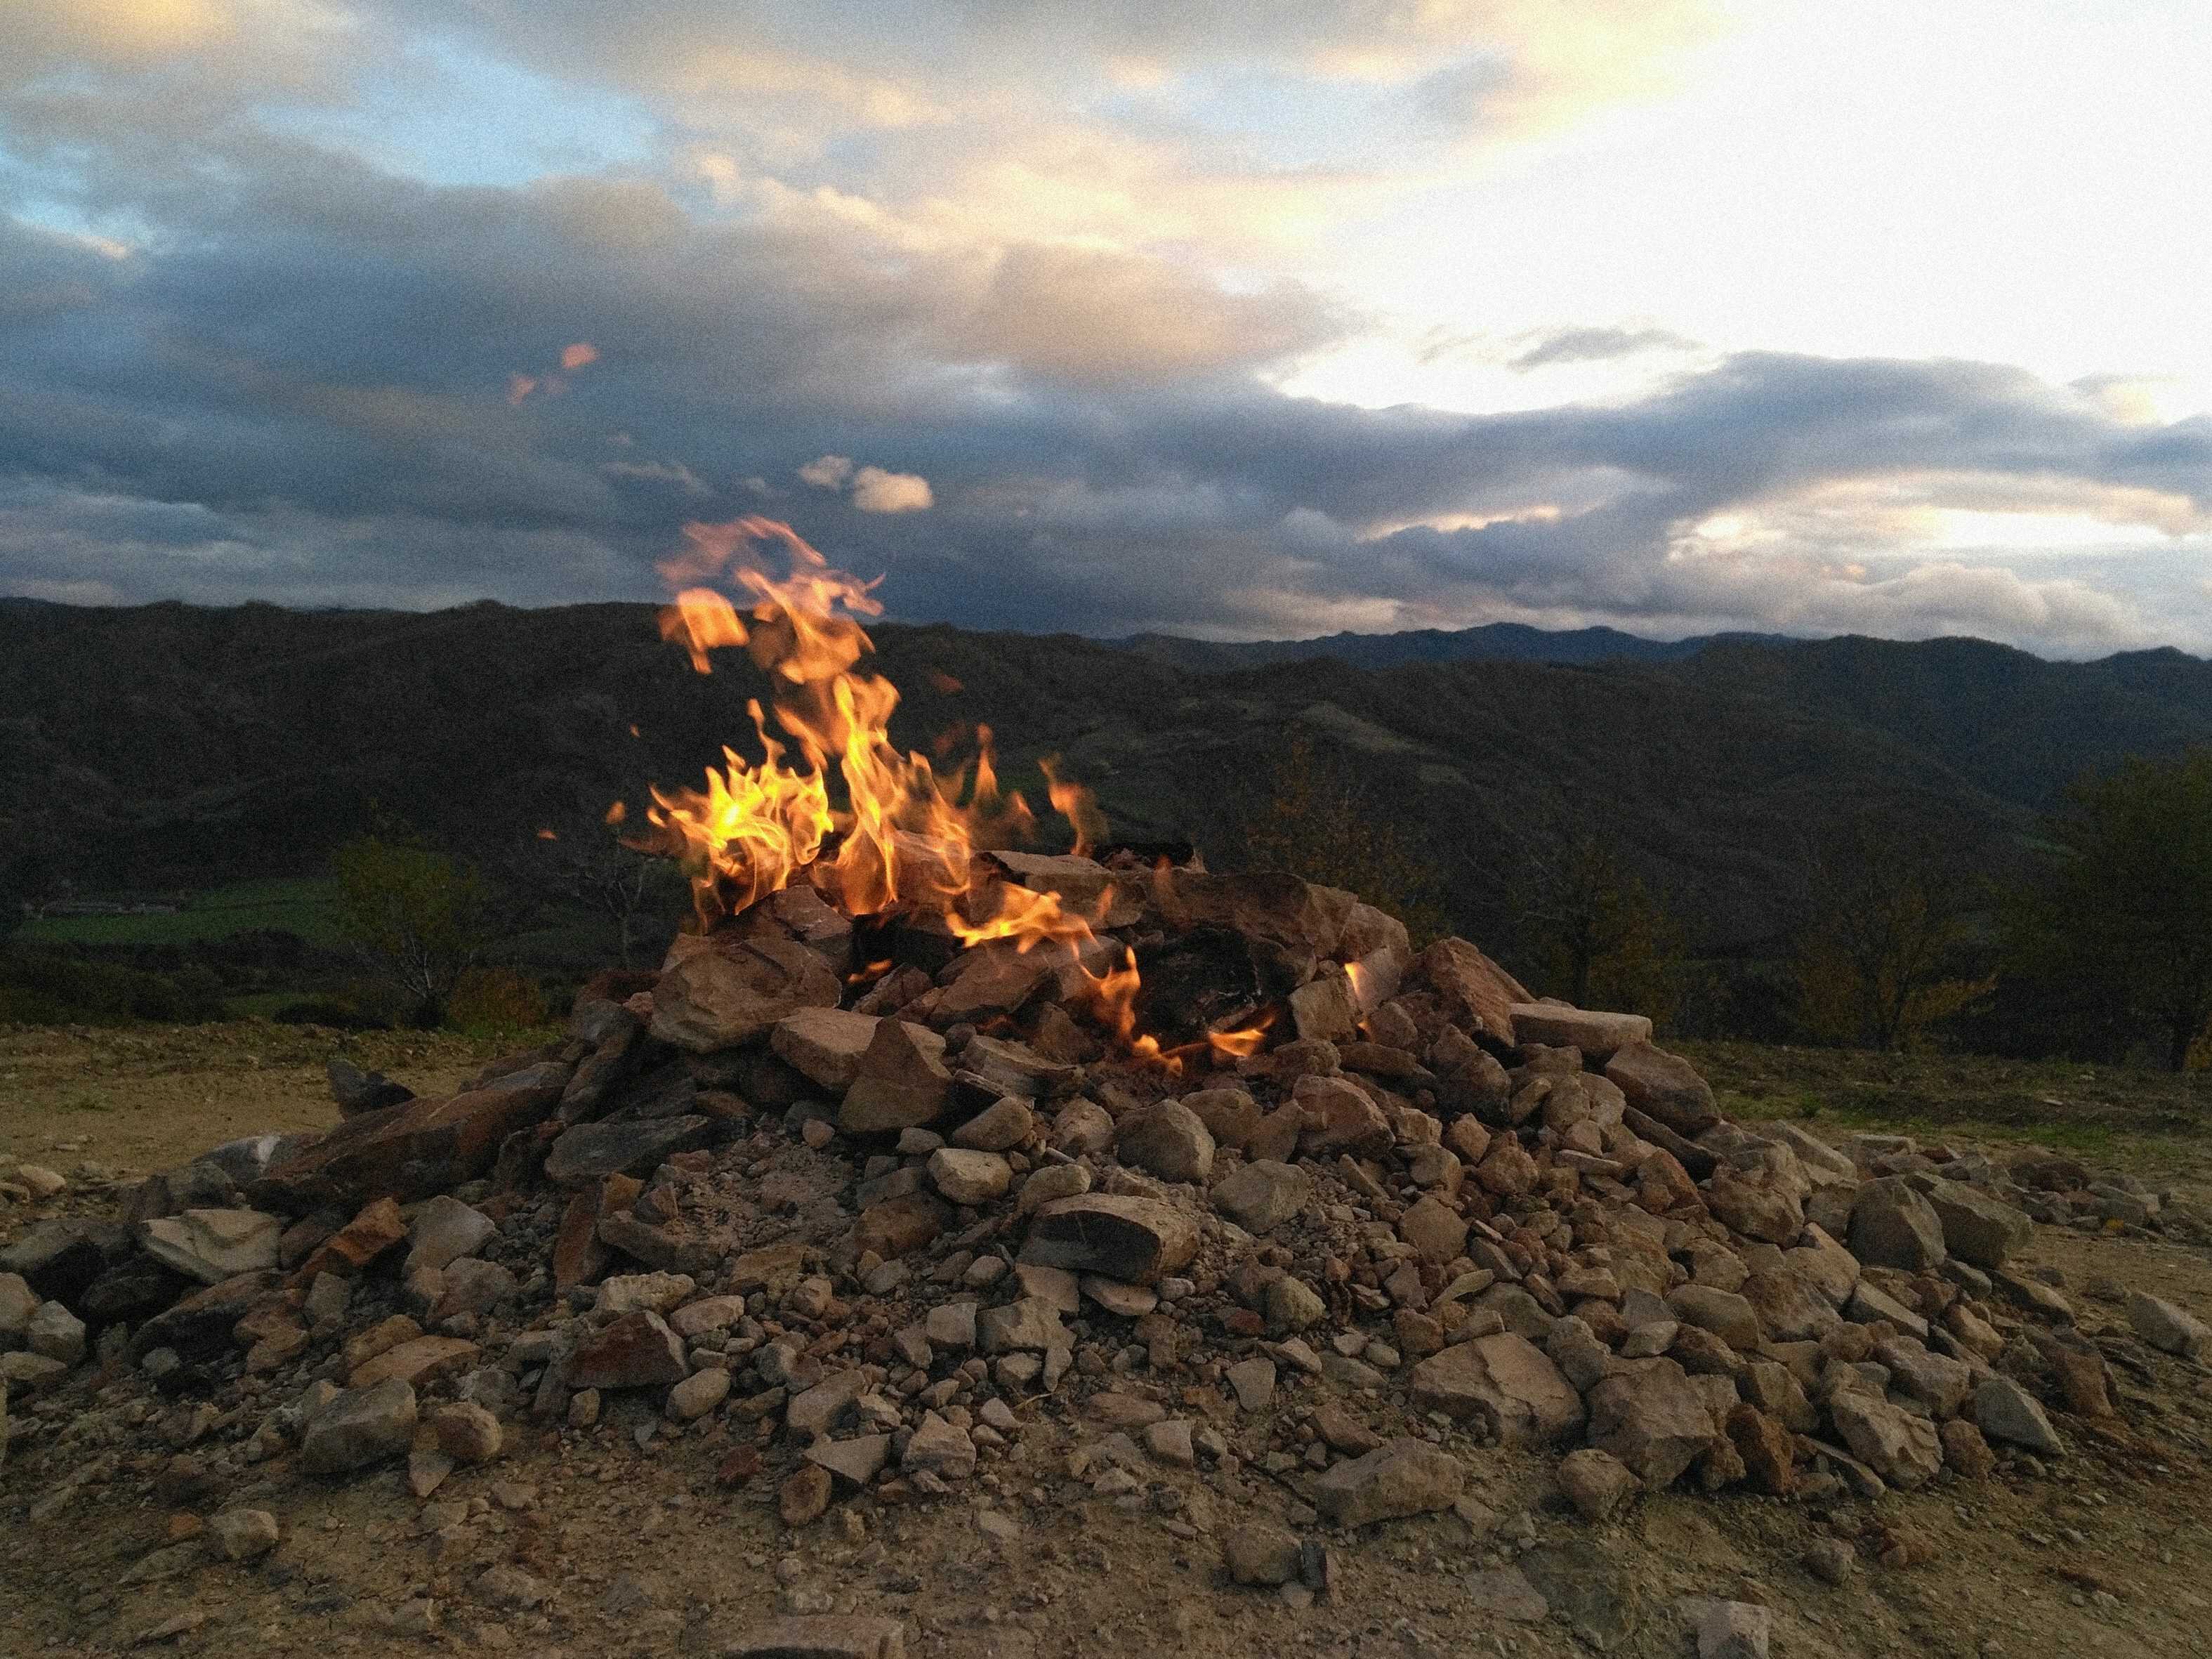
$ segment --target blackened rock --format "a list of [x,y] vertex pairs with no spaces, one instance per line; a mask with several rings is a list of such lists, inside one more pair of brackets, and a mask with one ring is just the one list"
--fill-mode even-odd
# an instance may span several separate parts
[[1158,1200],[1093,1193],[1044,1206],[1033,1222],[1020,1260],[1034,1265],[1061,1267],[1074,1273],[1091,1273],[1134,1284],[1150,1285],[1186,1266],[1196,1255],[1200,1237],[1196,1219],[1183,1211]]
[[702,1115],[683,1115],[647,1120],[609,1120],[579,1125],[561,1133],[547,1153],[544,1167],[547,1177],[561,1186],[574,1186],[616,1174],[647,1175],[673,1154],[705,1146],[714,1133],[714,1121]]

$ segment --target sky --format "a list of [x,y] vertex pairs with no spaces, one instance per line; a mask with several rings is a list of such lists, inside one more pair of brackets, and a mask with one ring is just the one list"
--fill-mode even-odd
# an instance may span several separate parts
[[1179,4],[899,0],[12,0],[0,62],[0,592],[69,602],[397,606],[652,599],[684,524],[763,514],[791,522],[905,618],[1113,636],[1150,629],[1228,640],[1515,622],[1678,636],[1720,629],[1988,637],[2064,658],[2166,645],[2212,654],[2212,131],[2201,98],[2212,7],[2182,0],[1179,0]]

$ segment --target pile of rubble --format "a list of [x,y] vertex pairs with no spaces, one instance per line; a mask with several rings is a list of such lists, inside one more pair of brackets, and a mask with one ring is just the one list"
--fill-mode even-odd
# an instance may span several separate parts
[[[1557,1448],[1560,1487],[1594,1519],[1659,1487],[1858,1497],[2063,1453],[2066,1433],[2122,1437],[2104,1358],[2059,1291],[2007,1267],[2037,1215],[2153,1220],[2156,1204],[2039,1153],[2008,1165],[1861,1136],[1848,1156],[1791,1127],[1728,1123],[1691,1065],[1652,1043],[1648,1020],[1539,1001],[1464,940],[1411,949],[1403,927],[1347,894],[1286,878],[1000,854],[1000,879],[1103,918],[1081,947],[959,946],[939,925],[848,918],[802,884],[678,947],[659,975],[604,975],[577,1000],[566,1042],[502,1060],[450,1099],[332,1066],[342,1122],[325,1134],[235,1141],[135,1188],[120,1218],[46,1220],[0,1251],[0,1378],[16,1400],[16,1452],[112,1450],[108,1477],[153,1482],[179,1446],[219,1469],[335,1477],[400,1459],[418,1498],[521,1432],[696,1439],[721,1481],[771,1491],[788,1524],[891,1505],[1050,1478],[1144,1505],[1163,1470],[1236,1468],[1290,1489],[1310,1533],[1234,1526],[1217,1540],[1233,1582],[1325,1593],[1333,1559],[1315,1534],[1462,1505],[1481,1447]],[[2194,1358],[2208,1330],[2170,1304],[2136,1295],[2127,1311],[2143,1341]],[[247,1558],[276,1541],[274,1520],[246,1510],[225,1517],[217,1547]],[[1139,1002],[1101,1000],[1098,975],[1121,958],[1146,964]]]

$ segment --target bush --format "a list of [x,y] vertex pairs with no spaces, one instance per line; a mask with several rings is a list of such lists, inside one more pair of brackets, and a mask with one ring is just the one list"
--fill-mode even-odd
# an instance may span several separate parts
[[221,1019],[224,1015],[223,988],[218,975],[203,967],[187,967],[173,974],[162,974],[43,951],[18,951],[0,959],[0,1023],[115,1024],[131,1022],[199,1023]]
[[459,976],[445,1007],[448,1028],[475,1037],[501,1036],[544,1026],[549,1018],[545,999],[534,979],[512,968],[471,969]]

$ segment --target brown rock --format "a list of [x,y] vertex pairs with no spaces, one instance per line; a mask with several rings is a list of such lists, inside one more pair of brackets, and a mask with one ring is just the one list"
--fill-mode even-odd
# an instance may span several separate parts
[[476,1090],[444,1099],[416,1099],[349,1118],[307,1148],[271,1166],[252,1189],[257,1199],[297,1213],[325,1205],[356,1208],[381,1195],[412,1202],[488,1174],[502,1142],[511,1134],[544,1121],[560,1100],[560,1085],[529,1088]]
[[653,988],[651,1032],[658,1040],[700,1054],[738,1046],[768,1033],[778,1022],[803,1007],[836,1008],[842,991],[837,976],[819,956],[795,940],[763,931],[742,939],[726,934],[683,954],[663,973]]
[[416,1388],[467,1366],[478,1354],[477,1344],[456,1338],[436,1336],[419,1336],[399,1343],[349,1371],[347,1381],[349,1389],[363,1391],[395,1377]]
[[1415,1366],[1411,1378],[1413,1403],[1422,1411],[1439,1411],[1455,1420],[1482,1419],[1499,1440],[1510,1445],[1534,1445],[1550,1442],[1579,1427],[1583,1419],[1583,1406],[1575,1389],[1550,1358],[1522,1336],[1502,1332],[1453,1345]]
[[1309,1156],[1328,1157],[1342,1152],[1355,1156],[1386,1152],[1395,1141],[1390,1121],[1371,1097],[1358,1085],[1340,1077],[1303,1077],[1293,1088],[1292,1102],[1302,1115],[1304,1127],[1299,1145]]
[[1726,1420],[1726,1432],[1745,1467],[1749,1483],[1759,1491],[1774,1496],[1787,1496],[1795,1489],[1794,1438],[1790,1430],[1779,1420],[1746,1403],[1733,1407]]
[[808,1007],[798,1010],[777,1022],[770,1035],[771,1051],[818,1086],[841,1094],[856,1077],[860,1060],[872,1039],[878,1020],[876,1017],[848,1012],[834,1006]]
[[1573,1451],[1562,1460],[1556,1474],[1561,1491],[1585,1521],[1595,1522],[1610,1517],[1642,1489],[1642,1483],[1634,1473],[1611,1454],[1591,1447]]
[[803,1463],[782,1483],[778,1494],[779,1514],[786,1524],[796,1527],[810,1523],[827,1510],[832,1494],[832,1478],[829,1470],[814,1462]]
[[1511,1011],[1515,1042],[1524,1047],[1532,1044],[1577,1049],[1593,1068],[1603,1066],[1619,1050],[1649,1040],[1652,1024],[1646,1017],[1626,1013],[1583,1010],[1559,1004],[1523,1002],[1514,1005]]
[[1472,944],[1462,939],[1449,938],[1431,943],[1415,961],[1414,975],[1435,991],[1455,1021],[1498,1042],[1510,1045],[1515,1040],[1512,1012],[1516,1004],[1531,1000],[1525,988]]
[[1200,1117],[1180,1101],[1168,1100],[1127,1114],[1117,1127],[1116,1153],[1121,1162],[1172,1182],[1203,1182],[1212,1172],[1215,1151],[1215,1140]]
[[1970,1480],[1985,1480],[1995,1473],[1996,1458],[1981,1431],[1961,1417],[1944,1422],[1939,1431],[1942,1462],[1963,1478]]
[[1157,1200],[1092,1193],[1054,1202],[1037,1212],[1020,1257],[1023,1262],[1102,1275],[1134,1284],[1150,1285],[1186,1266],[1196,1255],[1200,1237],[1195,1218],[1174,1206]]
[[1662,1358],[1633,1362],[1597,1383],[1589,1395],[1591,1443],[1615,1455],[1654,1491],[1669,1486],[1704,1452],[1715,1436],[1714,1422],[1698,1388],[1675,1362]]
[[622,1316],[586,1339],[576,1350],[570,1362],[568,1384],[576,1389],[664,1386],[681,1380],[687,1370],[683,1342],[658,1315],[642,1310]]
[[928,1194],[915,1193],[884,1200],[865,1210],[860,1217],[852,1234],[852,1246],[856,1255],[872,1253],[887,1261],[929,1244],[942,1231],[950,1212],[941,1200]]
[[1432,1194],[1421,1199],[1407,1210],[1398,1224],[1399,1235],[1425,1261],[1439,1264],[1449,1262],[1462,1254],[1470,1227],[1467,1220],[1449,1204]]
[[1321,1476],[1313,1489],[1313,1504],[1330,1524],[1350,1528],[1448,1508],[1461,1496],[1466,1483],[1466,1468],[1448,1453],[1418,1438],[1398,1438],[1361,1457],[1337,1463]]
[[387,1250],[404,1241],[408,1231],[396,1201],[386,1196],[367,1205],[345,1225],[319,1244],[294,1273],[294,1282],[304,1285],[321,1272],[329,1271],[348,1277],[356,1275]]
[[1505,1134],[1496,1137],[1484,1158],[1474,1170],[1474,1180],[1484,1189],[1500,1197],[1522,1196],[1534,1187],[1538,1170],[1534,1161],[1514,1135]]
[[1621,1090],[1628,1103],[1679,1134],[1695,1137],[1719,1122],[1711,1088],[1688,1062],[1645,1040],[1632,1042],[1617,1049],[1603,1066],[1604,1077]]
[[944,1060],[945,1040],[939,1033],[899,1018],[880,1020],[837,1113],[838,1127],[849,1133],[880,1133],[929,1124],[944,1112],[952,1078]]

